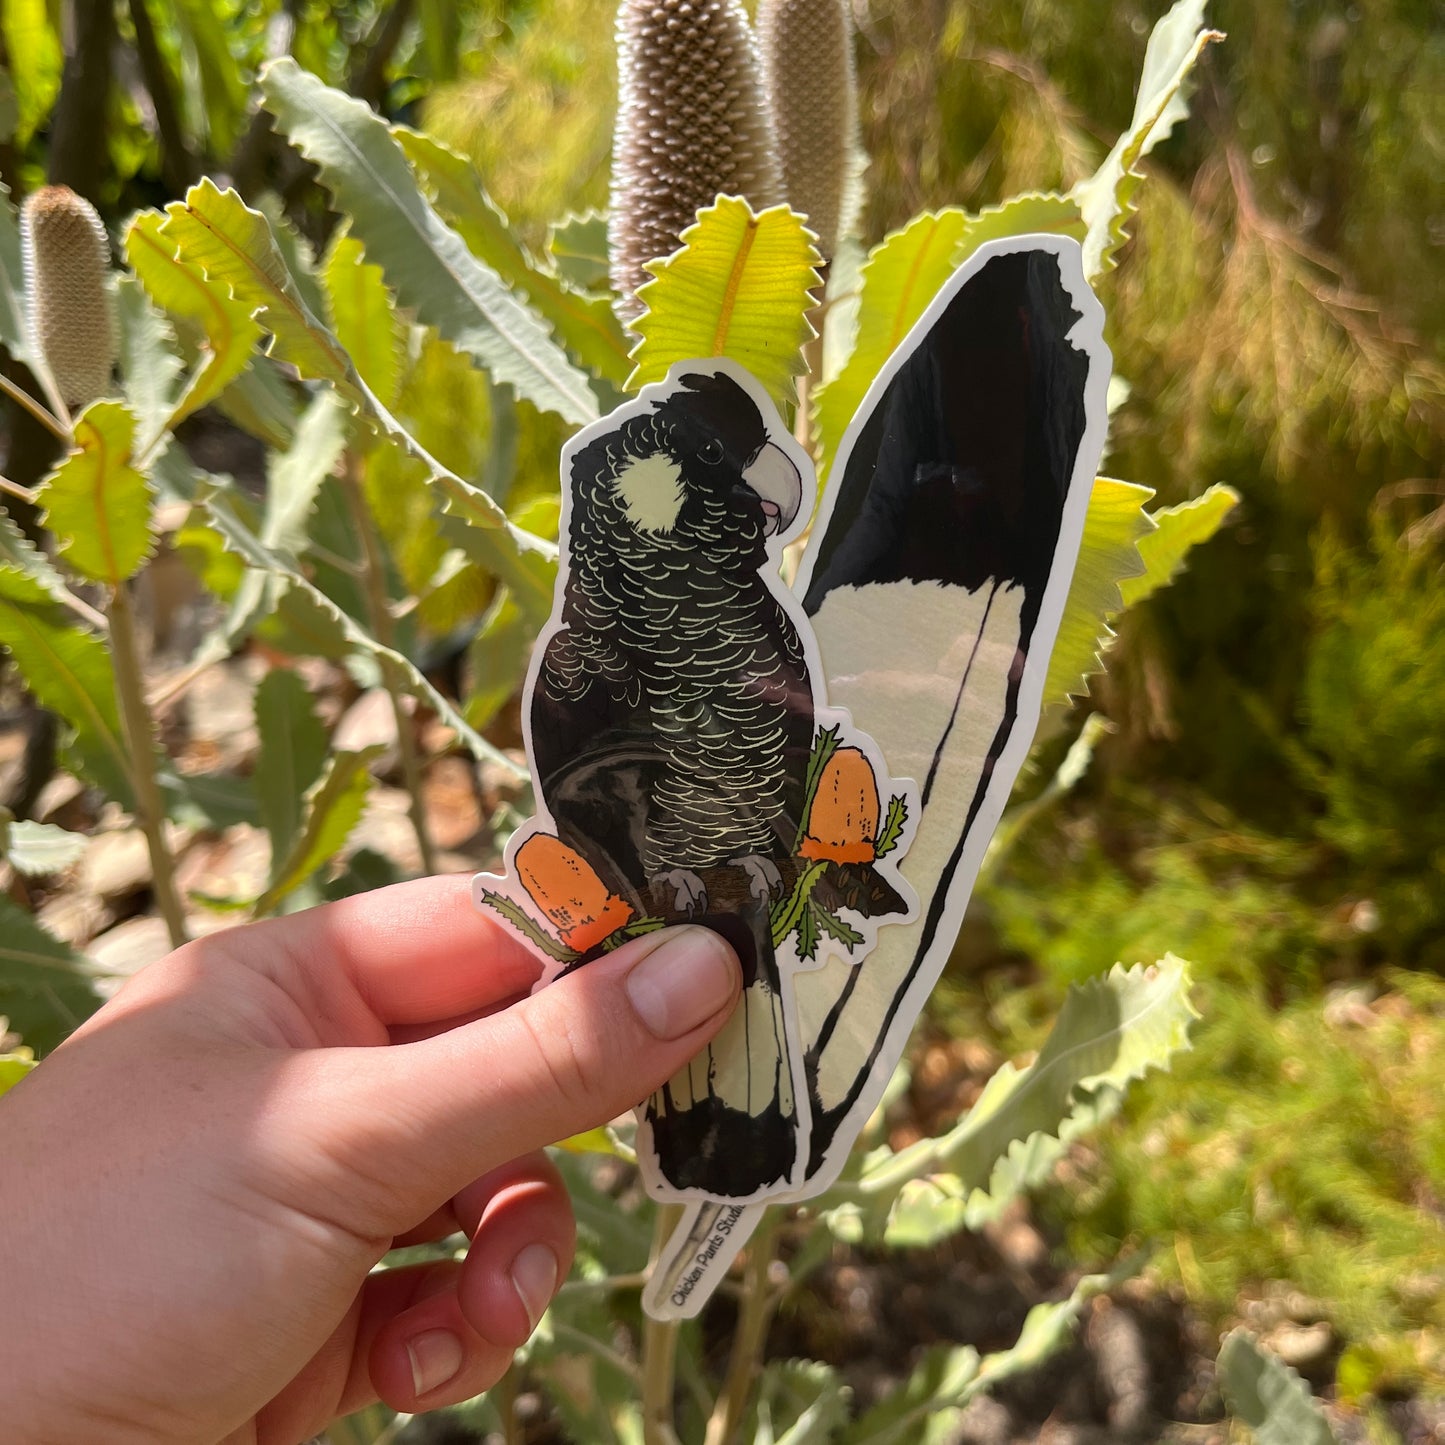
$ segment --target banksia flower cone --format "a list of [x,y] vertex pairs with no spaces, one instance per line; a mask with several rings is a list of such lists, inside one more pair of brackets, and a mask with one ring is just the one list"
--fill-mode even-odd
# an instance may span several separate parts
[[116,351],[116,339],[106,284],[110,263],[109,245],[102,221],[90,203],[66,186],[47,186],[29,196],[21,212],[23,263],[32,345],[47,367],[66,406],[78,410],[108,392]]
[[635,910],[626,901],[613,894],[584,859],[554,836],[538,833],[528,838],[516,852],[515,869],[528,895],[556,929],[561,942],[579,954],[602,942],[635,917]]
[[762,94],[754,42],[740,0],[622,0],[618,18],[620,97],[614,149],[610,222],[611,269],[622,315],[636,316],[635,290],[649,279],[644,263],[670,255],[699,210],[712,204],[719,194],[742,196],[757,210],[781,201],[781,175]]
[[857,748],[839,747],[825,765],[813,798],[805,835],[798,853],[805,858],[843,863],[870,863],[875,860],[880,817],[879,795],[872,767],[865,755]]
[[794,210],[807,215],[825,259],[832,259],[841,231],[851,222],[856,190],[857,116],[856,86],[847,0],[759,0],[758,35],[766,94],[782,167],[785,199]]

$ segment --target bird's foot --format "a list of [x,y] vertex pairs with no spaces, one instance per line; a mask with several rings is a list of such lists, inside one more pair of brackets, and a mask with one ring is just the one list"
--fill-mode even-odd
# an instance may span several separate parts
[[677,868],[658,873],[649,881],[654,889],[671,889],[674,894],[673,912],[686,914],[689,918],[706,910],[708,898],[706,888],[699,876],[689,869]]
[[731,859],[731,864],[742,868],[749,878],[749,891],[754,898],[764,903],[781,896],[784,890],[783,878],[776,864],[770,859],[761,855],[753,854]]

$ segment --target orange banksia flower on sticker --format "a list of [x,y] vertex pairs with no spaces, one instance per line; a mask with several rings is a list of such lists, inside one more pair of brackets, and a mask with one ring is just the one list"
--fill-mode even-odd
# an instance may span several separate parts
[[879,793],[871,764],[860,750],[850,747],[837,747],[823,769],[812,802],[806,831],[798,851],[802,857],[843,863],[870,863],[875,860],[880,816]]
[[612,893],[586,860],[554,836],[538,833],[524,841],[515,858],[516,871],[529,896],[557,930],[562,943],[581,955],[633,920],[636,911],[625,900]]

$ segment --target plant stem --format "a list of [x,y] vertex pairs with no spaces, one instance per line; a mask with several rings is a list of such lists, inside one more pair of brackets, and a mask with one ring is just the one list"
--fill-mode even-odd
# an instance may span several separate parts
[[[358,476],[354,457],[347,456],[342,484],[362,549],[360,577],[367,597],[368,613],[373,637],[388,650],[394,646],[393,620],[385,584],[385,569],[375,528]],[[423,874],[432,875],[439,870],[426,822],[421,770],[409,715],[403,701],[405,693],[398,668],[386,657],[380,658],[383,683],[391,699],[397,731],[399,752],[409,803],[408,812],[418,844]]]
[[[642,1416],[644,1445],[678,1445],[674,1422],[675,1365],[679,1322],[660,1322],[645,1316],[642,1340]],[[680,1218],[681,1208],[674,1206],[660,1206],[657,1211],[650,1262],[654,1265],[662,1248]]]
[[173,947],[179,947],[188,940],[182,905],[174,880],[174,865],[164,833],[165,810],[155,770],[155,739],[152,717],[146,705],[133,614],[125,582],[114,587],[107,610],[119,708],[129,756],[137,817],[147,842],[152,871],[153,889]]
[[774,1257],[781,1210],[773,1208],[768,1210],[749,1244],[742,1296],[725,1380],[706,1430],[705,1445],[725,1445],[733,1439],[745,1413],[761,1363],[761,1356],[775,1301],[768,1277]]
[[70,429],[42,404],[0,372],[0,389],[25,410],[42,426],[49,431],[68,448],[73,447],[74,441]]

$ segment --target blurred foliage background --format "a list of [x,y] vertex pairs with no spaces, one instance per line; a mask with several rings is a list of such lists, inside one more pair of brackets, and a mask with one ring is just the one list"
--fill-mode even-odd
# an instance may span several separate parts
[[[1129,614],[1091,705],[1110,722],[1083,782],[1038,819],[978,897],[933,1014],[937,1037],[1010,1054],[1035,1042],[1068,983],[1173,949],[1194,962],[1204,1017],[1193,1054],[1147,1085],[1034,1205],[1047,1237],[1077,1260],[1112,1259],[1132,1240],[1166,1240],[1150,1276],[1215,1327],[1251,1320],[1313,1380],[1364,1408],[1370,1439],[1407,1438],[1392,1401],[1440,1400],[1445,1362],[1445,611],[1441,549],[1445,542],[1445,25],[1431,0],[1215,0],[1208,19],[1229,37],[1205,56],[1189,120],[1151,156],[1134,238],[1104,285],[1123,400],[1113,419],[1107,470],[1179,503],[1225,481],[1244,497],[1236,516],[1171,589]],[[321,246],[336,223],[310,170],[254,110],[254,72],[279,53],[464,152],[520,232],[538,247],[559,217],[605,205],[613,103],[612,0],[259,0],[6,0],[0,31],[0,108],[0,177],[18,199],[48,179],[72,185],[113,221],[175,197],[203,173],[229,179],[249,198],[270,187],[304,236]],[[925,207],[983,207],[1019,190],[1067,187],[1091,172],[1128,119],[1145,41],[1163,0],[855,0],[870,244]],[[554,420],[522,412],[519,475],[545,506],[557,441]],[[457,409],[486,415],[487,384],[439,345],[408,384],[454,386]],[[417,624],[442,639],[486,600],[443,591],[430,597]],[[34,481],[49,460],[22,417],[10,418],[8,476]],[[1077,731],[1078,714],[1053,721],[1055,763]],[[483,436],[452,437],[422,436],[440,457]],[[450,459],[471,476],[482,456]]]

